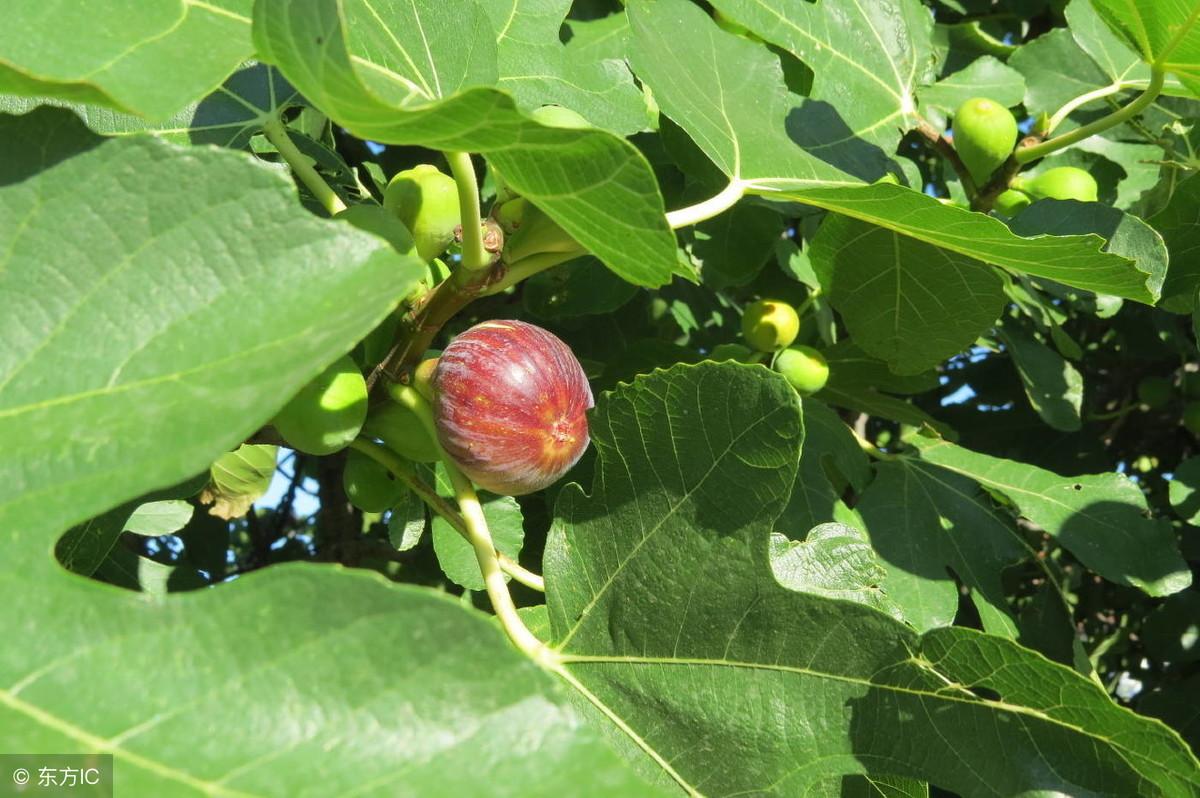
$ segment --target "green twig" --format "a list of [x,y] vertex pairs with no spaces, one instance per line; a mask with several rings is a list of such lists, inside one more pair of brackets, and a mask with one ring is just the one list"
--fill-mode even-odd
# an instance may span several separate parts
[[1163,86],[1165,74],[1160,68],[1152,68],[1149,84],[1141,94],[1126,105],[1102,118],[1057,137],[1032,146],[1018,148],[1014,154],[1016,161],[1021,164],[1026,164],[1076,143],[1124,122],[1138,114],[1151,104],[1159,95]]
[[280,118],[275,115],[262,124],[264,135],[276,149],[295,175],[300,179],[326,211],[332,216],[346,210],[347,206],[315,169],[309,159],[301,153],[289,136]]

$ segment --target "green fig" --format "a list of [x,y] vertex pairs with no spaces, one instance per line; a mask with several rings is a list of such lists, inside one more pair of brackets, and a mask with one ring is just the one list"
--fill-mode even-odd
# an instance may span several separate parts
[[408,408],[394,402],[387,402],[373,409],[362,430],[364,435],[381,440],[390,449],[411,461],[430,463],[441,459],[436,445],[422,421]]
[[997,196],[993,207],[1000,214],[1008,217],[1012,217],[1031,204],[1032,200],[1028,195],[1015,189],[1008,189]]
[[782,350],[775,359],[774,367],[800,395],[807,396],[820,391],[828,381],[829,369],[827,362],[820,352],[808,346],[799,345]]
[[1012,153],[1018,132],[1016,120],[1007,108],[990,99],[977,97],[965,101],[958,109],[953,118],[953,136],[954,146],[972,178],[979,185],[985,184],[998,167],[1004,163]]
[[534,120],[545,126],[550,127],[569,129],[587,129],[593,127],[587,119],[575,111],[559,105],[545,105],[533,111],[530,115]]
[[454,179],[428,164],[423,164],[398,173],[389,182],[384,195],[384,207],[393,212],[411,233],[418,255],[426,261],[442,253],[454,239],[455,229],[460,223],[460,210],[457,187]]
[[289,447],[308,454],[327,455],[344,448],[357,436],[363,425],[367,414],[367,387],[364,379],[351,357],[343,356],[302,389],[276,415],[272,423]]
[[1027,191],[1037,198],[1047,198],[1063,200],[1097,201],[1098,189],[1095,179],[1086,171],[1076,167],[1064,166],[1050,169],[1023,184]]
[[436,350],[430,350],[425,353],[426,357],[414,368],[413,373],[412,384],[415,390],[428,401],[432,402],[434,398],[433,391],[433,376],[437,366],[441,352]]
[[522,224],[526,211],[529,206],[528,201],[522,197],[515,197],[496,206],[492,214],[496,221],[507,236],[511,236]]
[[1139,381],[1137,388],[1137,393],[1139,401],[1151,409],[1158,409],[1167,405],[1170,401],[1173,391],[1171,382],[1166,378],[1159,376],[1148,376]]
[[748,345],[761,352],[773,352],[788,346],[795,340],[799,332],[800,320],[795,309],[788,303],[776,300],[762,299],[751,304],[745,309],[742,319],[742,328],[744,339]]
[[528,203],[521,213],[519,225],[505,241],[505,262],[511,264],[533,255],[547,253],[569,253],[575,250],[583,251],[580,245],[554,221],[534,205]]
[[356,507],[365,512],[376,513],[382,512],[394,506],[404,494],[405,487],[386,468],[366,454],[356,450],[352,450],[348,453],[343,473],[343,486],[350,502]]

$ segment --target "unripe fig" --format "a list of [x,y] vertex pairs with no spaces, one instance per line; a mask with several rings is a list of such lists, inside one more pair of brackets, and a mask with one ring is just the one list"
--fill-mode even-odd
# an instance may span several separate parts
[[1200,436],[1200,402],[1190,402],[1185,407],[1183,412],[1182,421],[1183,425],[1194,435]]
[[351,358],[344,355],[300,390],[271,422],[290,448],[309,454],[326,455],[344,448],[359,434],[367,414],[367,388],[364,378]]
[[520,223],[505,243],[505,261],[511,264],[536,254],[547,253],[568,253],[578,249],[582,254],[582,248],[572,237],[547,215],[532,204],[526,206],[522,213]]
[[422,421],[408,408],[394,402],[388,402],[373,408],[362,430],[363,434],[380,440],[391,450],[411,461],[430,463],[439,460],[439,452]]
[[414,389],[428,401],[432,402],[434,397],[433,392],[433,376],[441,353],[437,352],[434,356],[423,359],[414,369],[412,382]]
[[1026,194],[1015,189],[1008,189],[997,196],[993,206],[996,211],[1001,214],[1008,217],[1014,216],[1032,203],[1032,199]]
[[1158,376],[1148,376],[1139,381],[1137,388],[1137,394],[1140,402],[1153,409],[1161,408],[1169,404],[1172,394],[1172,384],[1168,379]]
[[533,119],[544,126],[569,129],[587,129],[592,127],[591,123],[584,117],[575,111],[559,105],[545,105],[530,113]]
[[955,149],[975,182],[980,185],[985,184],[997,168],[1007,160],[1013,150],[1018,132],[1016,120],[1007,108],[992,100],[985,98],[973,98],[964,102],[958,109],[953,118],[953,140]]
[[795,340],[799,332],[800,321],[796,311],[790,304],[776,300],[763,299],[752,303],[745,309],[742,319],[742,329],[745,340],[751,347],[763,352],[772,352],[788,346]]
[[444,251],[453,239],[455,229],[460,223],[460,210],[457,187],[454,179],[428,164],[423,164],[398,173],[389,182],[384,195],[384,207],[392,211],[411,233],[417,252],[422,259],[429,260]]
[[584,370],[567,345],[544,329],[519,321],[491,321],[478,324],[455,338],[440,356],[433,378],[434,396],[433,408],[439,442],[449,457],[479,486],[501,495],[521,495],[541,490],[561,478],[581,457],[589,442],[586,412],[594,403]]
[[493,215],[506,235],[510,236],[521,226],[526,211],[529,205],[527,200],[523,197],[516,197],[496,206]]
[[811,395],[821,390],[828,381],[829,368],[825,359],[820,352],[808,346],[798,345],[781,351],[775,361],[774,367],[792,386],[802,396]]
[[356,450],[352,450],[348,453],[343,473],[343,484],[347,497],[354,506],[365,512],[376,513],[382,512],[394,506],[404,494],[404,487],[386,468],[370,457]]
[[1037,198],[1049,198],[1062,200],[1097,201],[1098,187],[1094,178],[1087,172],[1076,167],[1064,166],[1047,170],[1025,184],[1027,191]]

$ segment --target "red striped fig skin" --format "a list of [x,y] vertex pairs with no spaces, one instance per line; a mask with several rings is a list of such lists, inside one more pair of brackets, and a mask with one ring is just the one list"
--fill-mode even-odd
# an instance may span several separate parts
[[593,406],[593,397],[583,369],[567,345],[545,329],[524,322],[507,320],[482,322],[456,337],[440,356],[433,378],[435,419],[440,445],[462,470],[479,486],[500,495],[521,495],[537,491],[555,482],[579,460],[589,443],[586,411]]

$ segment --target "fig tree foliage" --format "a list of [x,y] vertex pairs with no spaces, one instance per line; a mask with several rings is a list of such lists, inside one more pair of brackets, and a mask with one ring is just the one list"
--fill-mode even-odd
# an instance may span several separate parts
[[0,753],[85,755],[121,795],[150,796],[1140,796],[1200,796],[1200,593],[1200,158],[1200,4],[1106,0],[411,0],[95,0],[79,4],[9,0],[0,25],[0,672]]

